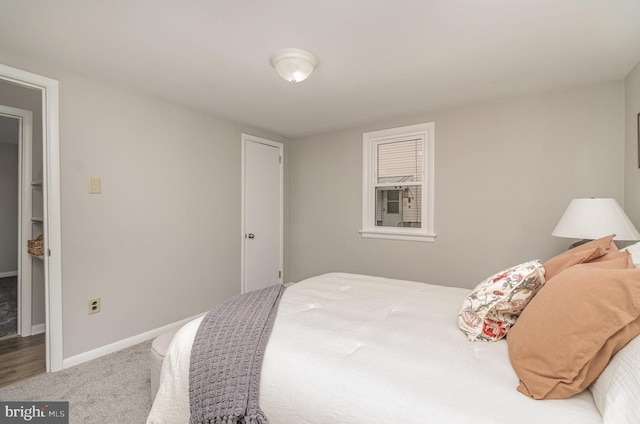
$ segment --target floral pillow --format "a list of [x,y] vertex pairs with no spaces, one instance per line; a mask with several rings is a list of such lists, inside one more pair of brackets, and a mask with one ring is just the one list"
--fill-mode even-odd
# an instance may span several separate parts
[[544,268],[539,260],[527,262],[510,268],[494,275],[480,283],[464,300],[458,316],[458,325],[470,341],[495,341],[503,338],[527,304],[545,283]]

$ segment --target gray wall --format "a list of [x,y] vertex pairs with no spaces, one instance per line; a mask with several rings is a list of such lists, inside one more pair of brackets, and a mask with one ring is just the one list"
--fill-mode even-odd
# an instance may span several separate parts
[[638,161],[638,157],[639,131],[637,117],[640,112],[640,63],[638,63],[625,79],[625,94],[626,124],[625,128],[626,138],[625,184],[625,210],[636,227],[640,229],[640,171]]
[[[517,98],[382,122],[338,132],[294,140],[291,148],[290,275],[294,281],[324,272],[343,271],[379,275],[456,286],[473,287],[484,278],[506,267],[537,258],[544,260],[568,246],[570,240],[553,238],[550,234],[571,198],[594,196],[624,199],[624,83],[615,82],[605,84]],[[435,222],[437,237],[435,243],[365,239],[358,233],[361,225],[362,132],[429,121],[435,121]]]
[[[220,120],[157,98],[89,78],[7,51],[0,51],[4,64],[60,80],[60,140],[64,359],[206,311],[226,298],[240,293],[240,208],[241,132],[287,143],[285,139],[247,126]],[[89,177],[101,177],[102,194],[90,196],[87,192]],[[102,297],[102,313],[87,315],[88,298]]]
[[18,268],[17,252],[18,246],[18,153],[18,145],[5,143],[0,139],[0,274],[5,273],[16,272]]
[[[144,94],[121,88],[1,49],[2,63],[60,80],[60,124],[64,357],[67,358],[200,313],[240,291],[240,161],[242,132],[285,142],[286,243],[285,280],[293,281],[323,272],[341,270],[470,287],[500,268],[537,257],[543,259],[565,248],[570,241],[552,238],[549,234],[572,197],[609,195],[623,201],[625,140],[624,83],[617,82],[378,122],[357,128],[288,142],[282,138],[251,127],[222,120]],[[360,226],[362,132],[434,120],[436,124],[436,243],[423,243],[362,239],[358,233]],[[87,194],[88,177],[101,177],[103,195]],[[87,299],[102,297],[102,313],[87,316]]]

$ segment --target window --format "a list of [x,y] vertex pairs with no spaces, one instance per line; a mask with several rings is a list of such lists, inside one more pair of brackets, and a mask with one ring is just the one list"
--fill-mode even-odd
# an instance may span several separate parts
[[365,133],[363,135],[363,196],[362,227],[361,233],[364,237],[385,238],[408,240],[431,241],[435,239],[433,214],[434,206],[433,190],[434,186],[434,122]]

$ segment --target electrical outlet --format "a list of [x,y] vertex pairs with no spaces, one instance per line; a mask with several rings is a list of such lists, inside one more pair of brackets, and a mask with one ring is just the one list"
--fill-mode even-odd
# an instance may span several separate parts
[[89,193],[92,194],[100,194],[101,192],[101,185],[100,178],[93,178],[93,177],[89,179]]
[[88,314],[93,314],[97,313],[101,311],[101,299],[99,298],[93,298],[88,300]]

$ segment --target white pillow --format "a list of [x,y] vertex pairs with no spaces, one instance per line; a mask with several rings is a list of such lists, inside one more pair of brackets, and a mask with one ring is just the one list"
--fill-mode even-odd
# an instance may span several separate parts
[[640,336],[637,336],[615,355],[601,374],[590,387],[595,403],[602,416],[604,424],[635,423],[640,415],[640,403],[637,398],[640,391]]
[[620,250],[627,251],[631,254],[633,262],[636,267],[636,268],[640,268],[640,242],[639,242],[632,245],[626,247]]

